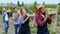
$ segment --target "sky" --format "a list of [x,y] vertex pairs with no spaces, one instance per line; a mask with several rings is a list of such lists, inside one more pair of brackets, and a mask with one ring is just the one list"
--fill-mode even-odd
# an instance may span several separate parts
[[42,4],[44,2],[47,4],[58,4],[60,1],[60,0],[5,0],[0,0],[0,3],[11,3],[11,2],[15,4],[17,4],[17,1],[20,1],[18,2],[22,3],[22,1],[26,4],[31,4],[35,2],[36,1],[37,1],[38,4]]

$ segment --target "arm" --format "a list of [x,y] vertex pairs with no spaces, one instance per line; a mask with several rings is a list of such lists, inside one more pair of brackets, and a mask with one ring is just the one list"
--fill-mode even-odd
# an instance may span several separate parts
[[2,16],[5,16],[5,14],[6,13],[2,12]]
[[37,16],[39,15],[36,15],[35,19],[37,23],[39,26],[43,26],[46,22],[46,20],[45,18],[42,22],[41,20],[42,19]]
[[52,23],[52,19],[50,18],[47,20],[49,25],[50,24]]
[[15,20],[15,15],[13,13],[12,16],[13,20]]
[[25,18],[27,19],[21,21],[22,24],[23,22],[23,24],[27,21],[29,17]]
[[28,17],[22,22],[26,22],[27,21],[29,17]]
[[16,21],[19,16],[20,15],[17,15],[13,14],[12,16],[14,21]]
[[24,24],[28,19],[30,17],[27,17],[24,21],[24,19],[21,15],[20,18],[20,22]]
[[48,22],[48,24],[51,24],[52,23],[52,19],[49,19]]
[[31,16],[29,16],[26,14],[24,21],[25,23],[29,18]]
[[18,19],[19,15],[18,13],[16,17],[15,16],[15,21]]
[[51,14],[48,19],[47,22],[48,20],[48,24],[51,24],[52,22],[52,16],[54,15]]

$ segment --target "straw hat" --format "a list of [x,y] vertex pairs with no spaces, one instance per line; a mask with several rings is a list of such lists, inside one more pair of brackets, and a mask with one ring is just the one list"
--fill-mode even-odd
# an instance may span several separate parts
[[6,10],[4,7],[3,10]]
[[42,5],[36,5],[36,8],[38,9],[45,6]]
[[9,9],[5,12],[11,12],[11,10]]

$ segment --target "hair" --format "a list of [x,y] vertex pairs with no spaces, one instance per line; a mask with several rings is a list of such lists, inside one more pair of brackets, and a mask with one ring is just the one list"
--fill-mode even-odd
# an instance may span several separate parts
[[26,12],[27,11],[23,8],[20,9],[21,15],[23,10],[24,11]]
[[16,7],[13,8],[13,9],[14,10]]
[[22,7],[20,10],[20,11],[22,15]]

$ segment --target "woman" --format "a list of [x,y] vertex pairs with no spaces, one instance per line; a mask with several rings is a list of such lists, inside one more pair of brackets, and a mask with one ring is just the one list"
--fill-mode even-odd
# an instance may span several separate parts
[[26,20],[22,25],[21,23],[21,28],[19,30],[18,34],[30,34],[30,30],[29,23],[30,22],[29,17],[28,17],[24,8],[22,8],[21,11],[22,17],[23,15],[24,21],[26,18]]
[[7,13],[4,7],[3,10],[2,14],[5,27],[5,33],[8,34],[9,22],[8,14]]
[[50,24],[51,24],[52,20],[51,18],[53,17],[49,15],[51,14],[44,14],[45,11],[44,10],[43,6],[39,6],[39,8],[37,8],[37,11],[35,17],[36,22],[38,27],[37,28],[37,34],[50,34],[48,30],[47,23]]

